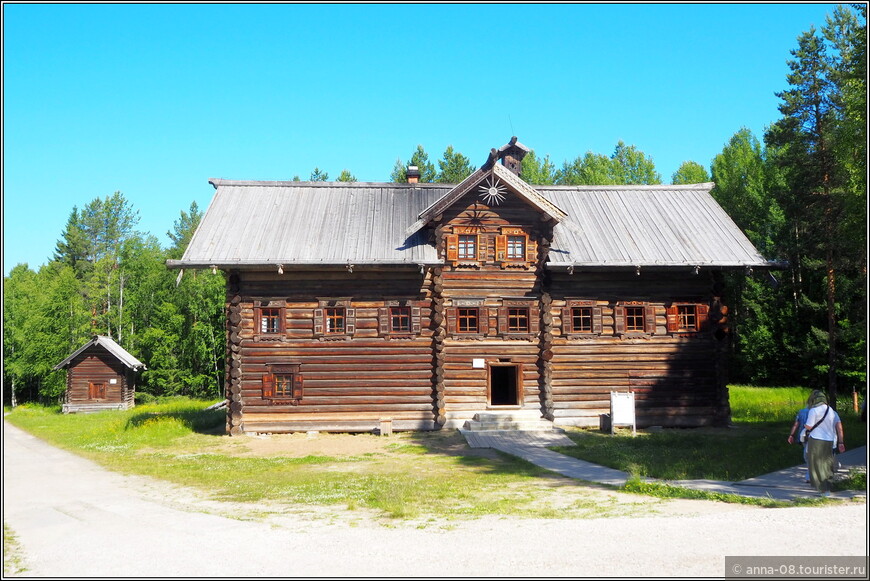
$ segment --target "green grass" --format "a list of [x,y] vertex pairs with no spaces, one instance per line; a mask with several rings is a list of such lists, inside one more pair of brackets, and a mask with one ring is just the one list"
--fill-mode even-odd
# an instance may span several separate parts
[[23,559],[20,545],[14,532],[4,523],[3,532],[3,570],[4,576],[21,574],[27,571]]
[[[596,430],[575,430],[567,434],[577,443],[576,447],[557,448],[561,453],[642,476],[668,480],[703,479],[730,481],[742,480],[803,463],[802,450],[799,445],[788,445],[786,441],[796,413],[804,403],[811,390],[799,388],[762,388],[732,385],[729,390],[732,413],[732,426],[725,428],[665,429],[659,431],[640,431],[636,438],[621,429],[614,437]],[[852,401],[844,399],[837,404],[844,426],[847,449],[866,445],[866,427],[852,410]]]
[[[592,518],[604,515],[644,512],[643,508],[610,505],[602,493],[508,455],[469,449],[458,431],[398,433],[385,440],[380,452],[355,455],[293,457],[287,454],[257,455],[248,452],[249,438],[224,436],[225,411],[206,411],[209,402],[170,397],[123,412],[111,411],[92,414],[61,414],[59,408],[24,405],[8,411],[8,421],[53,444],[89,458],[111,470],[153,477],[201,490],[209,498],[226,501],[371,510],[383,516],[402,519],[494,515],[558,518]],[[794,415],[808,391],[794,388],[767,389],[732,386],[733,428],[668,429],[657,432],[640,432],[635,439],[623,431],[615,437],[595,430],[570,430],[577,447],[559,449],[563,453],[639,475],[663,479],[739,480],[801,463],[801,448],[785,443]],[[664,485],[647,484],[635,477],[621,490],[665,498],[698,498],[775,506],[756,499],[737,499]],[[846,429],[848,448],[866,444],[866,428],[851,411],[851,403],[839,406]],[[837,486],[858,489],[866,488],[866,475],[856,474]],[[346,438],[380,438],[364,434]]]
[[[426,515],[451,516],[477,516],[491,514],[540,516],[541,502],[560,487],[582,497],[584,491],[571,486],[571,481],[508,455],[480,456],[467,448],[458,432],[395,434],[381,453],[356,456],[257,457],[245,454],[247,437],[230,438],[222,434],[225,420],[223,411],[208,412],[203,409],[210,403],[179,399],[137,406],[134,410],[64,415],[58,409],[27,405],[18,407],[7,416],[7,420],[53,444],[89,458],[114,471],[154,477],[199,489],[216,500],[252,503],[267,501],[296,505],[333,506],[372,510],[387,517],[412,518]],[[582,516],[582,508],[559,516]],[[351,436],[377,438],[372,435]]]

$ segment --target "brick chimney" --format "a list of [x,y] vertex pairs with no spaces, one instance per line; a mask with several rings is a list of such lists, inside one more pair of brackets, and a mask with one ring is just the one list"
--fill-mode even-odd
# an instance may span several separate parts
[[420,173],[419,168],[412,165],[408,167],[406,174],[407,178],[407,183],[414,184],[419,183]]

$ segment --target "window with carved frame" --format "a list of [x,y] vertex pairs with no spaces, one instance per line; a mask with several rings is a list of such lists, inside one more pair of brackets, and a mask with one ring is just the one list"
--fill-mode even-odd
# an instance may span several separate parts
[[562,333],[568,336],[581,337],[594,337],[602,334],[603,325],[602,316],[602,307],[594,300],[567,299],[566,304],[562,311]]
[[315,337],[335,337],[339,338],[352,336],[355,331],[355,318],[356,309],[351,307],[351,300],[343,297],[342,299],[319,299],[319,306],[314,310],[313,327]]
[[614,321],[616,334],[622,336],[650,336],[655,334],[656,326],[655,309],[653,305],[643,301],[623,301],[616,304],[614,311]]
[[498,312],[498,326],[499,334],[503,336],[533,336],[538,334],[540,329],[540,310],[536,301],[528,299],[518,299],[504,298]]
[[484,305],[482,300],[472,299],[455,300],[453,306],[445,310],[448,333],[455,337],[470,336],[484,336],[488,334],[489,328],[489,309]]
[[263,300],[255,302],[254,315],[254,335],[259,340],[281,340],[285,331],[286,326],[285,321],[285,309],[283,300]]
[[412,337],[418,335],[421,331],[421,308],[417,302],[409,299],[386,299],[383,307],[378,308],[379,334],[385,337]]
[[267,371],[262,378],[262,398],[274,405],[299,405],[303,397],[304,385],[300,364],[270,364]]
[[523,228],[517,227],[501,227],[499,234],[495,236],[495,255],[496,261],[500,262],[504,265],[513,265],[517,266],[526,265],[536,262],[537,258],[537,245]]
[[685,302],[687,303],[674,303],[669,306],[667,310],[667,326],[668,332],[678,334],[692,334],[705,331],[709,329],[709,306],[705,304]]

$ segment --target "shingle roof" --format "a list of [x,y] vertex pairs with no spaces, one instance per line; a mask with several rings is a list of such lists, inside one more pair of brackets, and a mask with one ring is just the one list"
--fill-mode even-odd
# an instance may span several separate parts
[[68,366],[77,356],[92,346],[99,345],[103,347],[129,368],[135,370],[141,368],[146,370],[146,366],[119,345],[112,339],[106,336],[95,336],[87,343],[73,353],[60,363],[56,365],[53,369],[58,370]]
[[[171,268],[217,268],[307,265],[387,264],[428,265],[442,264],[419,219],[426,219],[463,185],[431,184],[316,182],[266,182],[209,180],[218,190],[181,260],[166,262]],[[763,258],[709,193],[713,184],[653,186],[531,186],[506,180],[530,205],[557,220],[549,258],[549,267],[704,266],[730,267],[774,265]]]

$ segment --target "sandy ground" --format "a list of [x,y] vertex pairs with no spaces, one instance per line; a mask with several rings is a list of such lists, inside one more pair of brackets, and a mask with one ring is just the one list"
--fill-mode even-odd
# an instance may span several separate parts
[[[531,519],[488,517],[469,520],[384,521],[358,510],[237,504],[208,501],[193,491],[155,480],[109,473],[91,462],[52,447],[4,422],[4,522],[17,536],[17,568],[11,576],[56,577],[473,577],[663,577],[724,577],[726,556],[747,555],[795,556],[814,555],[847,556],[868,555],[866,502],[817,507],[770,509],[705,501],[659,500],[594,488],[587,491],[611,502],[648,503],[649,510],[632,510],[629,516],[575,519]],[[234,439],[225,451],[240,454],[324,455],[375,453],[390,442],[385,438],[298,434]],[[795,533],[810,524],[815,535],[803,537]]]

